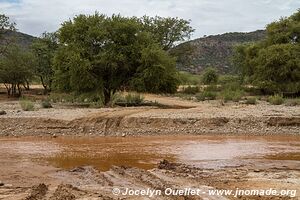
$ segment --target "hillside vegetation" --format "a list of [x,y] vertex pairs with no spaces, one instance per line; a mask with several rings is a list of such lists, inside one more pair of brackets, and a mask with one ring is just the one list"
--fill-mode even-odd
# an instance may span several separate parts
[[198,74],[202,72],[205,68],[212,66],[217,68],[221,73],[231,72],[233,69],[231,61],[231,57],[233,56],[233,51],[235,46],[244,43],[255,42],[261,40],[265,38],[265,31],[261,30],[247,33],[229,33],[201,38],[184,43],[176,47],[172,50],[175,55],[180,55],[178,59],[177,66],[179,70]]
[[2,39],[0,41],[0,47],[5,45],[6,43],[7,45],[7,41],[10,41],[17,44],[21,47],[27,49],[31,46],[35,38],[35,37],[30,35],[19,32],[11,31],[5,31],[2,36]]

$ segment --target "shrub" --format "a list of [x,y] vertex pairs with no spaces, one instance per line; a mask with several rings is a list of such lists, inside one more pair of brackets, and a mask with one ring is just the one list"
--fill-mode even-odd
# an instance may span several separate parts
[[52,108],[52,106],[49,100],[43,100],[41,103],[41,107],[44,108]]
[[34,109],[34,103],[28,100],[20,100],[20,103],[19,101],[21,108],[25,111],[33,111]]
[[239,82],[241,78],[239,76],[231,75],[223,75],[219,77],[218,84],[224,85],[229,84],[233,82]]
[[283,104],[285,100],[284,99],[282,95],[281,95],[275,94],[277,95],[271,96],[268,98],[268,102],[273,105],[279,105]]
[[124,96],[123,96],[119,94],[115,95],[113,99],[113,103],[115,104],[129,106],[136,106],[141,105],[144,101],[144,97],[138,93],[129,93]]
[[217,92],[221,91],[221,88],[216,85],[210,85],[208,86],[203,90],[213,92]]
[[199,87],[195,86],[189,86],[185,88],[184,88],[182,92],[186,94],[197,94],[199,91]]
[[248,97],[245,103],[248,105],[255,105],[257,103],[257,99],[254,97],[250,97],[249,99]]
[[240,101],[243,95],[243,91],[241,90],[234,90],[236,91],[227,89],[221,92],[221,97],[224,101],[225,102],[231,101],[238,102]]
[[244,89],[242,86],[241,82],[237,82],[239,81],[235,82],[231,82],[224,85],[223,86],[222,90],[238,91],[243,91]]
[[129,93],[126,95],[125,96],[126,103],[130,104],[134,104],[139,105],[144,102],[144,97],[141,95],[137,93]]
[[215,100],[217,96],[217,93],[215,92],[209,91],[205,91],[201,93],[199,93],[196,95],[196,99],[199,101],[210,100]]
[[202,78],[202,82],[205,84],[210,85],[208,84],[213,84],[218,82],[219,74],[218,76],[217,70],[211,67],[208,67],[204,72]]
[[201,80],[201,76],[196,74],[192,74],[188,72],[184,72],[182,71],[180,72],[179,73],[179,79],[181,84],[184,85],[196,85],[200,84]]
[[287,107],[288,106],[299,106],[300,104],[300,99],[292,99],[286,102]]

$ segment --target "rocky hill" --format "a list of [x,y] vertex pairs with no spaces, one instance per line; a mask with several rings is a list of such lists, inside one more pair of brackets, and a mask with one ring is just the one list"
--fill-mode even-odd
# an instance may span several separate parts
[[[182,71],[186,71],[194,73],[199,73],[208,66],[212,66],[217,68],[220,72],[225,73],[230,72],[232,68],[230,61],[233,51],[233,47],[238,44],[250,42],[254,42],[263,39],[265,36],[265,31],[259,29],[258,31],[246,33],[227,33],[219,35],[209,36],[190,41],[179,45],[171,50],[176,56],[180,55],[177,64],[178,69]],[[2,38],[0,38],[0,48],[5,44],[7,40],[12,40],[18,44],[25,49],[29,48],[35,38],[35,37],[19,32],[13,32],[9,31],[4,33]]]
[[30,35],[19,32],[8,31],[4,31],[6,32],[1,33],[0,42],[0,48],[7,44],[9,42],[7,41],[13,42],[19,45],[23,48],[26,49],[30,48],[31,45],[35,38],[36,37],[34,37]]
[[175,54],[180,55],[177,66],[179,70],[184,71],[195,73],[200,73],[204,69],[209,66],[216,67],[220,72],[225,73],[232,71],[232,65],[229,59],[232,57],[233,51],[234,46],[242,43],[246,43],[258,41],[265,37],[265,31],[261,30],[247,33],[237,33],[239,32],[231,33],[227,33],[219,35],[209,36],[190,41],[179,45],[172,50]]

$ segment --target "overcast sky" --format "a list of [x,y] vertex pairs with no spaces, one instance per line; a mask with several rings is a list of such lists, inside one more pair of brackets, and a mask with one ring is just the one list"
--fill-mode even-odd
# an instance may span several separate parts
[[154,15],[178,17],[192,20],[192,27],[196,29],[193,38],[200,37],[204,35],[219,34],[227,32],[240,32],[253,31],[259,29],[263,29],[268,23],[278,19],[282,16],[288,16],[295,12],[300,6],[300,0],[0,0],[0,13],[6,14],[17,23],[17,28],[22,32],[33,35],[38,36],[45,31],[51,32],[57,30],[62,22],[71,18],[78,14],[89,14],[93,13],[97,10],[101,13],[109,15],[118,13],[128,16],[141,16],[145,15],[156,16]]

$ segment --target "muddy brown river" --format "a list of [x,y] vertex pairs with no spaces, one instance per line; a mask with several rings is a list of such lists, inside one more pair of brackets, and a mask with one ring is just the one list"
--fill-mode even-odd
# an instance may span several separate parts
[[288,136],[274,136],[270,137],[254,136],[173,136],[152,137],[128,137],[124,138],[106,137],[78,137],[74,138],[70,137],[46,138],[31,137],[19,138],[1,138],[0,143],[1,161],[7,160],[10,162],[26,163],[30,162],[39,164],[52,166],[65,169],[69,169],[81,166],[92,166],[102,171],[108,171],[113,165],[120,166],[127,166],[136,167],[144,169],[150,169],[155,167],[159,161],[166,159],[174,162],[178,162],[205,168],[217,168],[263,164],[267,165],[271,159],[273,165],[280,165],[291,166],[300,169],[300,137]]

